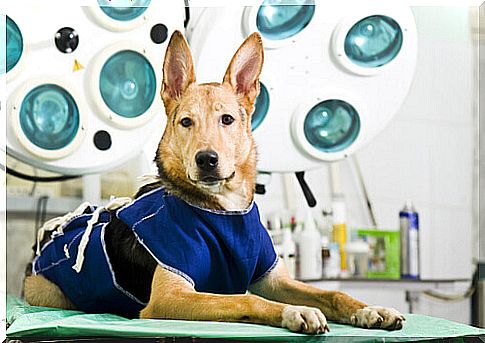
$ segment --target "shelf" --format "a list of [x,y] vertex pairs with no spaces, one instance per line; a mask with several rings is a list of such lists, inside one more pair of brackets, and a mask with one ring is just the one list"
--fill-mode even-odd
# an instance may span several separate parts
[[[6,207],[7,213],[24,214],[30,214],[34,215],[36,211],[37,204],[39,197],[7,196],[6,203]],[[77,207],[82,203],[82,199],[73,197],[52,197],[47,200],[46,213],[55,215],[60,214],[64,214],[73,210]]]
[[390,289],[412,291],[424,291],[432,289],[454,290],[465,289],[469,286],[471,279],[430,279],[424,280],[402,279],[380,279],[358,278],[331,278],[327,279],[312,280],[305,280],[304,282],[320,288],[338,288],[342,287],[349,288],[359,288],[363,289],[372,288]]
[[320,278],[322,279],[302,280],[298,280],[305,282],[379,282],[402,283],[412,283],[416,284],[423,283],[423,284],[430,283],[442,283],[465,282],[470,282],[472,279],[461,278],[463,279],[424,279],[426,280],[418,279],[397,279],[375,278]]

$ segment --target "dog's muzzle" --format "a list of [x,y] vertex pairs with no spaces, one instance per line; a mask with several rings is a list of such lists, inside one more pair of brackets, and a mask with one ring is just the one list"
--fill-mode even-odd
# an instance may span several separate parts
[[235,172],[233,172],[230,176],[225,178],[221,178],[213,176],[204,176],[200,178],[197,180],[195,180],[189,177],[189,178],[193,183],[203,187],[206,188],[211,188],[222,185],[225,182],[227,182],[231,180],[235,177]]

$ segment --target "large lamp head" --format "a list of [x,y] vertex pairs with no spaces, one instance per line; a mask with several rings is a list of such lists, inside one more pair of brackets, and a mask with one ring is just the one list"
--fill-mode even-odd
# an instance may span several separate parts
[[381,15],[373,15],[359,21],[353,25],[346,35],[344,43],[344,48],[345,54],[351,62],[362,67],[369,68],[376,68],[387,64],[395,58],[399,53],[402,46],[403,38],[403,33],[401,28],[395,20],[389,17]]
[[55,83],[46,83],[38,82],[35,86],[31,83],[32,87],[24,90],[28,92],[11,108],[11,121],[18,138],[25,148],[42,158],[58,158],[68,154],[78,147],[84,133],[84,117],[72,94],[64,87]]
[[312,146],[319,151],[329,153],[346,149],[355,141],[360,129],[360,116],[352,105],[340,99],[330,99],[319,102],[309,110],[305,117],[303,127],[305,138]]
[[127,118],[135,118],[144,114],[150,107],[155,97],[157,86],[155,73],[154,69],[148,60],[141,54],[132,50],[123,50],[114,54],[104,63],[99,76],[99,91],[104,102],[113,112],[122,117]]
[[8,72],[12,70],[17,64],[22,56],[23,48],[24,47],[22,34],[19,28],[15,22],[11,18],[7,16],[6,18],[7,38],[7,51],[6,49],[7,62],[6,71]]
[[91,100],[104,119],[116,126],[127,129],[141,126],[145,124],[157,114],[161,113],[160,103],[158,93],[161,82],[157,77],[155,70],[156,66],[149,61],[157,61],[157,56],[153,56],[143,47],[133,42],[125,41],[113,44],[105,48],[94,57],[90,74],[90,90]]
[[144,13],[145,13],[149,6],[151,1],[149,0],[132,0],[128,7],[127,2],[123,0],[97,0],[99,7],[104,14],[110,18],[117,21],[123,22],[127,22],[132,21],[139,17]]
[[286,172],[301,171],[318,167],[323,162],[334,161],[345,158],[366,144],[388,124],[405,98],[412,81],[415,67],[417,46],[416,27],[410,8],[381,2],[356,8],[328,5],[307,0],[287,2],[275,0],[263,0],[259,6],[232,8],[205,8],[188,29],[190,42],[196,63],[199,80],[212,81],[223,75],[223,67],[230,58],[230,53],[244,37],[255,31],[260,31],[265,49],[265,62],[260,79],[262,85],[258,101],[264,105],[263,117],[257,103],[253,118],[253,132],[258,148],[259,155],[258,170],[268,172]]
[[[88,7],[55,4],[55,8],[48,4],[36,5],[27,12],[18,4],[9,4],[6,9],[7,39],[7,153],[33,166],[66,174],[82,174],[100,172],[118,166],[141,152],[149,140],[156,142],[162,134],[165,119],[164,108],[158,93],[161,85],[161,70],[167,42],[166,37],[175,30],[182,30],[185,13],[183,4],[175,6],[147,0],[100,0]],[[36,16],[27,15],[35,10]]]
[[[265,40],[280,41],[293,37],[303,30],[310,23],[315,11],[315,7],[313,1],[303,0],[293,2],[291,5],[285,3],[285,1],[264,1],[262,5],[257,9],[255,23],[257,29]],[[249,25],[253,28],[254,21]]]

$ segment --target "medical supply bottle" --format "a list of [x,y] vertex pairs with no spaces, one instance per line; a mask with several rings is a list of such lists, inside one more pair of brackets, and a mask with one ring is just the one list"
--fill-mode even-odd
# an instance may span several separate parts
[[272,223],[272,227],[273,241],[275,245],[281,245],[282,243],[282,225],[281,218],[277,215],[276,214],[273,218]]
[[300,266],[300,279],[305,280],[320,279],[322,276],[322,266],[321,243],[321,237],[319,232],[316,227],[314,219],[310,210],[308,210],[306,220],[304,224],[304,228],[300,235],[299,240]]
[[[331,257],[329,245],[330,245],[329,237],[322,234],[321,243],[322,265],[322,275],[324,278],[332,277],[328,275],[331,275],[330,268],[332,267],[331,262],[332,262]],[[336,275],[338,275],[340,271],[340,259],[339,259],[337,267],[337,271]],[[339,255],[338,248],[338,244],[337,247],[337,252]]]
[[411,201],[407,201],[403,209],[399,213],[400,222],[401,258],[401,278],[410,278],[415,279],[419,278],[419,217]]
[[346,235],[346,208],[345,203],[343,199],[336,199],[332,201],[333,223],[332,237],[332,241],[339,244],[340,258],[340,267],[343,272],[347,270],[345,250],[344,249],[347,240]]
[[326,278],[336,278],[341,275],[341,271],[340,252],[338,243],[333,242],[328,244],[329,258],[327,258],[326,263],[323,267],[323,276]]
[[293,239],[290,227],[284,227],[283,230],[283,237],[281,247],[282,257],[284,261],[287,268],[289,274],[292,278],[296,278],[296,245]]
[[297,223],[295,217],[292,217],[291,220],[290,225],[292,232],[292,237],[293,241],[295,244],[295,276],[298,280],[300,277],[300,258],[301,258],[299,250],[300,246],[300,241],[302,229],[302,227],[301,223]]

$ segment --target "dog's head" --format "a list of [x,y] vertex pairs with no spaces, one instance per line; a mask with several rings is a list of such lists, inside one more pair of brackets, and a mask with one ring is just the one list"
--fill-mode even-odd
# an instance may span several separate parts
[[236,191],[245,191],[252,198],[255,179],[256,152],[251,133],[251,117],[259,90],[259,77],[263,62],[263,50],[261,38],[257,33],[250,35],[239,48],[233,57],[224,76],[222,83],[213,83],[197,84],[191,54],[186,41],[180,31],[175,31],[170,40],[165,57],[163,69],[164,73],[161,94],[167,114],[167,123],[156,160],[159,168],[165,179],[187,189],[196,190],[208,196],[223,196]]

